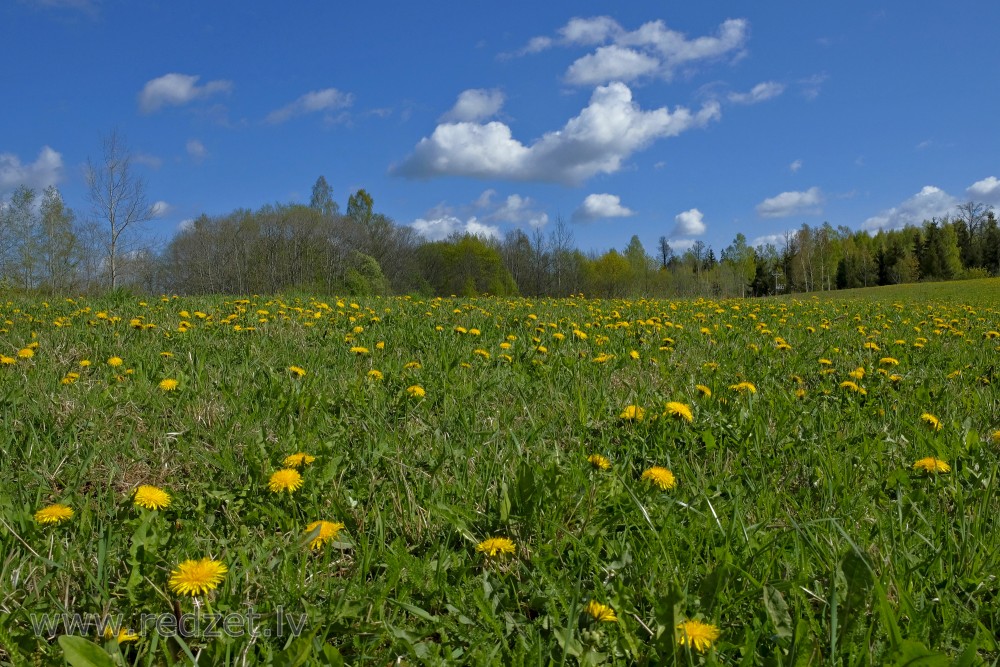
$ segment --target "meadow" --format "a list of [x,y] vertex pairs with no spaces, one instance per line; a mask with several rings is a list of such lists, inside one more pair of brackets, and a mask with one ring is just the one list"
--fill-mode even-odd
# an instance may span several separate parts
[[1000,663],[1000,464],[1000,279],[762,300],[686,301],[480,298],[142,297],[122,292],[91,298],[8,297],[0,306],[0,661],[14,665],[363,665],[601,665],[975,665]]

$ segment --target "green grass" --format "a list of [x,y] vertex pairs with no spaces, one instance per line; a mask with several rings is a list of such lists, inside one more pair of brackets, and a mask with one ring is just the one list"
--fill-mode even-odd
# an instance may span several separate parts
[[[348,300],[193,298],[7,302],[1,310],[0,353],[17,361],[0,367],[0,656],[4,664],[56,664],[96,647],[33,628],[40,614],[119,614],[140,639],[119,645],[90,630],[69,632],[99,643],[107,664],[391,664],[718,664],[733,665],[864,664],[996,664],[1000,659],[998,445],[1000,410],[996,364],[1000,323],[995,280],[831,296],[754,301],[437,300],[387,299]],[[201,612],[259,612],[259,637],[170,637],[138,626],[141,614],[177,615],[195,610],[195,600],[173,593],[167,579],[181,561],[206,557],[221,560],[230,570],[219,588],[197,600]],[[296,493],[276,495],[266,485],[287,455],[300,451],[316,455]],[[721,636],[705,654],[680,645],[677,625],[688,618],[716,625]],[[165,511],[139,510],[131,500],[138,484],[160,485],[174,498]],[[321,518],[346,524],[336,541],[311,551],[304,526]],[[37,524],[33,513],[54,501],[71,505],[75,516],[56,526]],[[513,557],[486,558],[475,546],[490,536],[508,536],[517,546]],[[663,492],[640,477],[653,464],[673,470],[677,487]],[[949,462],[952,471],[935,476],[913,470],[914,462],[929,455]],[[668,400],[692,406],[693,423],[657,417]],[[590,599],[613,607],[617,623],[597,623],[583,611]],[[278,631],[278,608],[286,619],[304,620],[301,637]],[[840,387],[861,366],[865,396]],[[594,452],[610,457],[612,469],[597,471],[586,460]],[[643,422],[618,418],[628,404],[645,408]],[[931,431],[920,417],[928,412],[940,419],[941,431]],[[758,392],[739,395],[730,386],[752,381]],[[176,392],[157,388],[165,377],[180,381]],[[16,355],[32,342],[39,343],[30,360]],[[415,384],[427,390],[421,399],[406,393]],[[307,370],[298,380],[287,369],[294,364]]]

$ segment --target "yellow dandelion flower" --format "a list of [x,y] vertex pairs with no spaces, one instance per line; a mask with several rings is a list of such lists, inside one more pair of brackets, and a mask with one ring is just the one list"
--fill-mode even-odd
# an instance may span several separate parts
[[611,469],[611,463],[608,458],[600,454],[591,454],[587,459],[595,469],[606,470]]
[[305,530],[307,536],[315,534],[309,544],[310,549],[315,550],[321,549],[323,545],[336,539],[339,533],[345,527],[344,523],[321,520],[310,523]]
[[1000,430],[997,430],[991,434],[991,438],[993,442],[998,443],[1000,443]]
[[140,485],[136,490],[134,497],[134,505],[142,507],[152,510],[164,509],[170,505],[172,501],[171,496],[165,491],[158,487],[150,485]]
[[18,351],[17,356],[23,359],[29,359],[33,357],[35,353],[33,348],[27,347]]
[[864,378],[866,373],[864,367],[859,367],[849,373],[848,372],[849,377],[859,380]]
[[720,631],[718,627],[698,620],[691,619],[678,624],[677,629],[679,630],[678,643],[682,646],[693,648],[701,653],[707,652],[715,641],[719,639],[720,635]]
[[477,552],[482,553],[491,558],[501,555],[507,555],[514,554],[516,549],[515,544],[512,540],[506,537],[491,537],[479,543],[476,548]]
[[940,431],[942,428],[942,426],[939,419],[933,415],[929,413],[923,413],[920,418],[927,426],[930,430],[935,431]]
[[369,349],[365,347],[360,346],[350,347],[350,352],[357,355],[365,355],[369,354]]
[[16,358],[4,355],[0,355],[0,365],[12,365],[16,364]]
[[676,485],[676,480],[674,475],[669,469],[659,466],[654,466],[642,472],[642,479],[647,480],[662,490],[666,490],[673,489]]
[[867,391],[863,388],[858,385],[854,382],[850,381],[845,381],[840,384],[841,388],[849,391],[854,393],[858,393],[862,395],[867,395]]
[[197,560],[188,560],[181,563],[171,573],[168,583],[169,588],[176,594],[194,596],[203,594],[215,589],[223,580],[228,569],[224,563],[208,558]]
[[477,336],[481,335],[481,331],[476,328],[472,328],[468,330],[468,334],[475,336]]
[[163,391],[172,391],[176,390],[179,384],[178,380],[169,378],[161,380],[158,386]]
[[923,470],[928,473],[947,473],[952,469],[946,461],[931,457],[926,457],[915,462],[913,465],[913,470]]
[[112,356],[107,360],[107,364],[112,367],[116,368],[122,366],[124,362],[122,358],[116,356]]
[[693,422],[693,414],[690,407],[683,403],[672,401],[667,403],[666,403],[664,415],[672,417],[678,420],[682,420],[689,423]]
[[300,473],[295,468],[286,468],[277,471],[271,475],[268,485],[270,491],[277,494],[286,491],[291,494],[303,485],[303,479]]
[[134,642],[139,640],[139,635],[125,628],[120,628],[116,636],[116,634],[112,627],[106,626],[103,633],[103,639],[108,640],[115,639],[120,644],[128,642]]
[[370,380],[378,381],[383,379],[385,377],[381,371],[374,369],[368,371],[367,376]]
[[879,364],[883,366],[896,366],[900,363],[897,359],[890,357],[884,357],[879,360]]
[[404,366],[405,370],[417,369],[421,369],[422,367],[421,363],[417,361],[407,362]]
[[619,419],[627,421],[642,421],[644,418],[644,409],[638,406],[633,405],[629,405],[619,414]]
[[287,468],[296,468],[308,465],[314,462],[316,457],[303,452],[299,452],[287,456],[283,461],[283,465]]
[[755,385],[749,382],[741,382],[730,386],[730,389],[739,393],[747,393],[754,394],[758,392]]
[[876,343],[872,342],[866,342],[864,346],[865,349],[875,351],[880,351],[880,348]]
[[426,390],[422,386],[418,385],[412,385],[406,389],[407,394],[414,398],[422,398],[426,396]]
[[306,370],[300,366],[292,365],[287,368],[288,372],[296,379],[301,378],[306,375]]
[[607,605],[591,600],[587,604],[584,608],[585,613],[591,616],[596,622],[617,622],[617,617],[613,608]]
[[38,510],[34,516],[35,521],[41,524],[58,524],[71,518],[74,514],[74,510],[68,505],[56,503]]
[[91,361],[87,359],[84,359],[79,362],[79,366],[83,368],[85,368],[91,366]]
[[635,350],[631,350],[629,353],[630,358],[634,360],[639,360],[640,358],[640,354],[639,352]]
[[820,358],[818,362],[821,365],[827,366],[831,366],[833,362],[831,360],[824,358]]
[[699,395],[705,398],[709,398],[712,396],[712,392],[710,388],[705,385],[697,384],[695,388],[699,393]]

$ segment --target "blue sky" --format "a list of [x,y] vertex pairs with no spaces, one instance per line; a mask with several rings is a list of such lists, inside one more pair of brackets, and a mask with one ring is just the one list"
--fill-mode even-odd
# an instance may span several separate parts
[[358,187],[371,192],[377,210],[433,239],[463,229],[487,235],[551,225],[558,215],[570,222],[581,250],[620,248],[636,233],[652,254],[661,235],[681,250],[698,238],[720,250],[739,232],[759,241],[806,223],[878,230],[952,212],[956,203],[972,199],[1000,205],[1000,75],[1000,4],[992,0],[810,3],[787,1],[685,3],[509,2],[388,3],[75,0],[6,0],[0,8],[0,56],[6,62],[0,118],[0,198],[22,183],[39,188],[55,182],[78,214],[87,215],[82,165],[100,154],[101,136],[115,127],[126,137],[161,216],[147,225],[148,236],[165,242],[188,219],[277,202],[307,202],[315,178],[325,174],[341,207]]

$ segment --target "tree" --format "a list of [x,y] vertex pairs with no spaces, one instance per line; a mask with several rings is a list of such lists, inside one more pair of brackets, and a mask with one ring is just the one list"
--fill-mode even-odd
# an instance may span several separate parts
[[75,217],[71,209],[66,207],[59,191],[55,186],[49,186],[43,193],[40,209],[40,219],[36,239],[42,284],[53,293],[63,293],[70,289],[75,282],[75,274],[79,259],[79,240],[74,230]]
[[661,270],[666,270],[672,254],[672,250],[666,237],[665,236],[661,236],[658,241],[659,255],[661,266]]
[[2,225],[0,225],[0,236],[3,240],[0,250],[0,259],[3,278],[15,282],[25,289],[33,288],[35,263],[35,242],[34,235],[37,224],[37,216],[35,206],[37,195],[34,189],[22,185],[15,190],[9,201],[4,203],[2,209]]
[[102,155],[99,163],[95,164],[88,158],[85,174],[89,198],[94,214],[104,228],[104,239],[106,266],[111,288],[115,289],[119,285],[121,258],[133,249],[134,232],[138,226],[154,217],[154,207],[147,201],[145,180],[132,171],[132,158],[125,141],[116,130],[112,130],[102,141]]
[[353,220],[362,225],[366,225],[371,221],[373,214],[373,199],[369,193],[364,189],[360,189],[349,197],[346,215]]
[[318,210],[323,215],[327,217],[335,217],[339,215],[339,205],[334,201],[332,188],[328,183],[323,175],[320,175],[312,188],[312,192],[309,207]]

